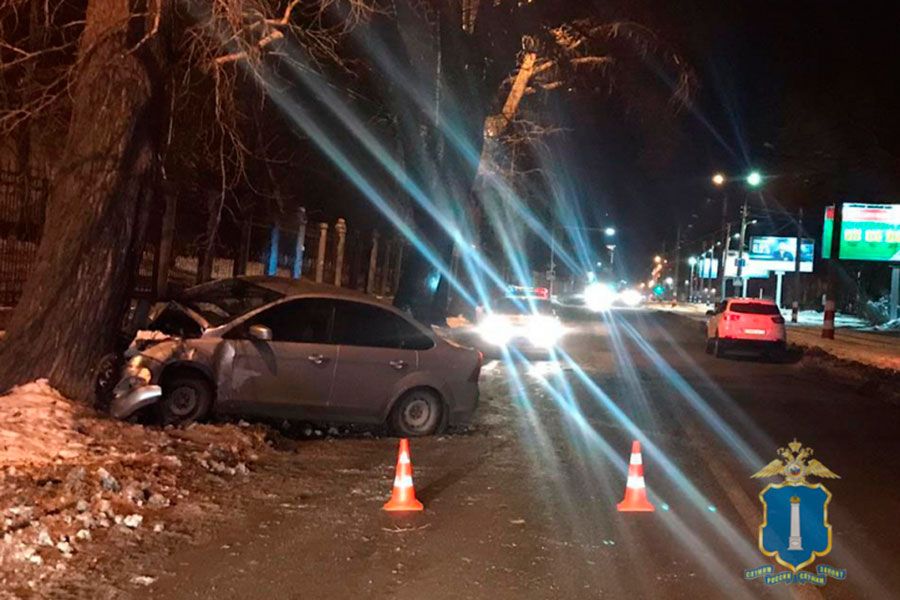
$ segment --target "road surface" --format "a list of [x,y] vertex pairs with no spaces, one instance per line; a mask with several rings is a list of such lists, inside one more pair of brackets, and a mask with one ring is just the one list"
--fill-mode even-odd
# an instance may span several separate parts
[[[396,439],[363,435],[295,442],[256,472],[248,484],[235,490],[237,511],[195,546],[171,540],[109,578],[124,597],[170,599],[389,598],[393,599],[652,598],[888,598],[900,595],[900,488],[895,479],[900,469],[900,406],[895,399],[841,375],[817,359],[778,364],[744,359],[716,359],[706,354],[699,324],[675,315],[623,310],[608,318],[574,322],[560,362],[491,360],[482,375],[482,405],[470,430],[412,442],[413,479],[426,511],[403,516],[379,510],[389,494],[396,457]],[[842,478],[825,482],[833,494],[828,516],[833,526],[833,551],[817,561],[847,570],[846,581],[830,580],[825,587],[765,585],[761,580],[744,581],[743,570],[770,563],[756,547],[762,508],[757,496],[767,482],[750,478],[794,438],[815,449],[815,456]],[[618,513],[614,505],[622,499],[631,440],[643,436],[643,462],[656,513]],[[129,582],[137,572],[156,579],[146,588]]]

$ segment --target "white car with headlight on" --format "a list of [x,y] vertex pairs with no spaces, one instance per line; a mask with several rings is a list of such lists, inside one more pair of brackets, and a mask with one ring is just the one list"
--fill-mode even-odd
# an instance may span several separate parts
[[565,328],[555,313],[550,300],[539,298],[521,298],[503,298],[494,302],[489,308],[481,309],[477,327],[478,333],[484,341],[494,346],[503,347],[511,345],[549,350],[557,345],[565,333]]

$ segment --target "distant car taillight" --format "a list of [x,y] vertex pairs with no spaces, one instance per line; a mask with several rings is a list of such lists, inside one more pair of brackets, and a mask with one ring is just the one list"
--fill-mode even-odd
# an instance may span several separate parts
[[739,314],[731,313],[725,315],[726,320],[731,321],[737,321],[741,318]]
[[483,364],[483,353],[478,350],[478,359],[475,367],[471,373],[468,379],[469,382],[476,383],[478,382],[480,376],[480,372]]
[[780,316],[775,316],[777,317],[772,317],[772,321],[777,324],[782,324],[786,323],[784,318]]

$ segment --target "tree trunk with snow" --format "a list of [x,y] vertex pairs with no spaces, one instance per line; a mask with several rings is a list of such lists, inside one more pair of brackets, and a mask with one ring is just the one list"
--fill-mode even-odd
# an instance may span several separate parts
[[140,250],[155,149],[156,114],[151,109],[153,90],[148,65],[152,64],[147,44],[138,44],[141,34],[130,12],[128,0],[90,0],[72,84],[72,112],[61,163],[52,183],[44,231],[35,265],[0,348],[0,390],[43,376],[67,396],[85,400],[93,395],[93,371],[100,358],[114,346],[131,288]]

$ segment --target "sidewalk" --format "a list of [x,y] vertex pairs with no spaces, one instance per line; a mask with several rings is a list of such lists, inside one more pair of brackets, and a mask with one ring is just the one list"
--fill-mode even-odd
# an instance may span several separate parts
[[[835,339],[823,339],[821,335],[821,314],[814,311],[802,311],[799,324],[790,324],[790,311],[783,311],[788,327],[788,342],[802,347],[817,348],[837,358],[856,362],[878,368],[900,372],[900,335],[895,331],[879,331],[867,323],[855,317],[844,315],[836,316],[836,326]],[[703,322],[708,305],[679,303],[675,308],[668,304],[648,304],[648,308],[679,314]]]

